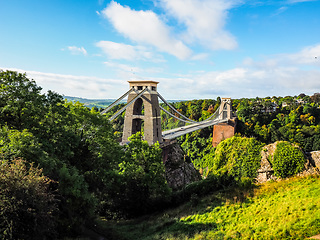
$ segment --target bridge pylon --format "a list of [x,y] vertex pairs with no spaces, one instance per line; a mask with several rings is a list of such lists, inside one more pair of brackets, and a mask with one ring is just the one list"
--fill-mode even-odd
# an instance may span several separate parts
[[215,147],[222,141],[233,136],[234,136],[236,130],[237,120],[233,113],[232,108],[231,98],[221,98],[221,103],[219,111],[219,119],[227,119],[227,121],[213,126],[213,136],[212,143],[213,147]]
[[160,109],[158,100],[157,87],[158,82],[152,81],[148,81],[145,80],[141,81],[128,81],[132,90],[128,96],[128,105],[130,104],[126,110],[124,122],[124,126],[122,139],[122,143],[127,143],[130,136],[138,132],[144,131],[144,139],[151,145],[157,142],[162,143],[161,118],[160,113]]
[[219,118],[222,119],[228,119],[228,120],[232,119],[232,111],[231,102],[231,98],[221,98],[221,102],[219,112]]

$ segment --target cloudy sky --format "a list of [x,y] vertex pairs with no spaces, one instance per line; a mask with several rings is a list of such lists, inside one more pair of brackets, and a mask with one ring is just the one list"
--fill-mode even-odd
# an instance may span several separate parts
[[235,98],[298,95],[302,93],[310,95],[320,90],[320,0],[129,0],[116,0],[112,1],[100,0],[46,0],[0,0],[0,68],[26,72],[28,77],[33,79],[46,91],[50,89],[64,95],[96,99],[117,98],[129,89],[128,80],[149,80],[160,81],[158,91],[167,99],[197,99],[223,97]]

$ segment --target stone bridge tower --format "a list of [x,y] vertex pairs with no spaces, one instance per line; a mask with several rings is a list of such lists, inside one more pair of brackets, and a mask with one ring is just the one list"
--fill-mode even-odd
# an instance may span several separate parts
[[221,103],[219,111],[219,118],[222,119],[228,119],[228,121],[224,123],[220,123],[216,125],[213,126],[213,136],[212,143],[213,147],[215,147],[222,141],[233,136],[234,136],[236,129],[237,119],[233,114],[232,108],[231,105],[231,98],[221,98]]
[[126,110],[124,122],[123,134],[122,139],[122,143],[127,143],[130,136],[140,131],[144,130],[144,139],[151,145],[157,142],[162,143],[161,119],[157,91],[157,86],[158,82],[152,81],[128,81],[130,86],[133,90],[128,96],[128,104],[134,99],[143,91],[147,88],[147,90],[129,106]]

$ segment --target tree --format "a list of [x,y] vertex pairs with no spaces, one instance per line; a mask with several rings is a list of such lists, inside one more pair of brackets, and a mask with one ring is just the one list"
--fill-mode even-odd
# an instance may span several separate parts
[[19,130],[26,129],[33,127],[38,126],[38,119],[42,116],[44,112],[42,108],[42,104],[45,98],[44,96],[40,94],[41,88],[36,85],[35,81],[27,79],[26,74],[19,73],[12,71],[4,71],[0,70],[0,109],[1,113],[0,118],[0,123],[7,123],[9,126]]
[[57,237],[55,216],[58,212],[56,196],[50,191],[50,184],[52,184],[52,180],[42,175],[42,170],[34,167],[21,159],[15,159],[11,161],[5,160],[0,161],[0,235],[1,239],[54,239]]
[[59,206],[61,211],[59,222],[61,229],[67,232],[77,231],[85,221],[90,221],[99,208],[108,198],[108,181],[118,169],[118,165],[122,160],[124,153],[119,144],[115,141],[112,127],[106,117],[95,111],[89,109],[78,103],[66,102],[61,95],[50,91],[46,94],[40,94],[41,87],[38,87],[34,81],[27,78],[25,74],[9,71],[0,71],[0,112],[0,149],[6,159],[11,160],[17,157],[23,157],[27,162],[32,163],[44,169],[45,174],[56,182],[55,186],[60,195],[61,202]]
[[119,165],[119,173],[122,178],[124,190],[121,194],[121,199],[118,199],[121,207],[125,212],[124,214],[131,216],[136,216],[145,213],[151,209],[155,201],[160,198],[164,199],[169,195],[170,191],[165,178],[165,172],[164,165],[162,161],[162,151],[157,143],[151,146],[148,145],[147,141],[142,140],[142,136],[140,132],[129,137],[130,143],[125,146],[126,158]]

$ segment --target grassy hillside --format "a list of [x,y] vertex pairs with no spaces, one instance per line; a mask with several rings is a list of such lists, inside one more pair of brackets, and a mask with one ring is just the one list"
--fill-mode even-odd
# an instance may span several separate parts
[[134,220],[114,223],[106,222],[101,222],[101,224],[110,226],[105,230],[111,232],[114,239],[138,239],[142,240],[161,239],[276,239],[304,239],[316,235],[320,233],[320,176],[311,176],[303,178],[293,178],[279,182],[272,182],[261,185],[250,191],[244,191],[237,189],[230,189],[218,192],[199,200],[195,195],[191,198],[190,202],[176,209]]

